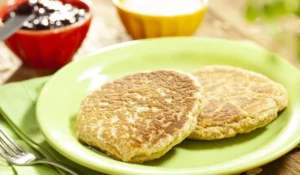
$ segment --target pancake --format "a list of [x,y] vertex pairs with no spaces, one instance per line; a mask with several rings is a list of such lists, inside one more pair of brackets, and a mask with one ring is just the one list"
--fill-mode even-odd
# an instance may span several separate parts
[[204,88],[204,92],[205,104],[203,105],[203,109],[199,115],[196,128],[193,133],[189,137],[190,139],[207,140],[212,140],[233,137],[237,134],[242,133],[247,133],[258,128],[265,126],[277,117],[277,113],[287,107],[288,103],[288,94],[286,89],[281,85],[258,73],[228,66],[207,66],[195,71],[193,74]]
[[137,73],[129,75],[106,84],[86,97],[83,101],[80,108],[77,119],[78,129],[78,138],[86,144],[101,150],[111,157],[127,162],[131,162],[140,163],[161,157],[175,145],[179,143],[189,136],[195,128],[197,121],[197,117],[201,111],[202,101],[201,93],[202,89],[196,78],[190,74],[177,71],[167,70],[160,70],[158,71]]

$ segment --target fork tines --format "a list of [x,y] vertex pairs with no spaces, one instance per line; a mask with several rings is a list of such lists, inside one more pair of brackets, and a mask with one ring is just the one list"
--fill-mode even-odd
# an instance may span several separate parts
[[2,150],[0,149],[0,154],[3,158],[8,159],[8,156],[13,157],[16,155],[24,153],[26,151],[23,148],[5,133],[0,129],[0,146],[2,149]]

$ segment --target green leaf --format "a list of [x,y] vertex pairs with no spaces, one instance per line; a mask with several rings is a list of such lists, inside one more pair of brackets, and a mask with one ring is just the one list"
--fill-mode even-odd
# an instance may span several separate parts
[[245,16],[248,21],[253,21],[257,19],[259,15],[257,10],[254,6],[250,5],[249,4],[246,8],[245,12]]
[[264,3],[260,3],[256,0],[247,0],[247,3],[245,11],[245,16],[247,20],[252,21],[260,17],[265,19],[266,20],[273,20],[287,15],[294,14],[300,16],[300,0],[268,0],[270,1]]
[[300,35],[297,36],[296,45],[297,55],[300,60]]
[[295,14],[300,17],[300,6],[299,4],[297,11],[296,10]]
[[283,1],[284,3],[286,14],[296,14],[300,7],[300,3],[299,0],[285,0]]
[[276,1],[278,2],[274,2],[270,4],[265,4],[263,10],[264,8],[263,13],[264,11],[264,17],[267,19],[274,19],[285,15],[286,14],[286,10],[284,4],[284,2],[280,1]]

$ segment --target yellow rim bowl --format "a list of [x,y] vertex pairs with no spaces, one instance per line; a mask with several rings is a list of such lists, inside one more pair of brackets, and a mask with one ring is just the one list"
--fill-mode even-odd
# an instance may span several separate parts
[[194,34],[194,33],[200,25],[203,20],[205,14],[207,10],[207,3],[201,8],[197,11],[192,13],[186,14],[181,14],[172,16],[168,16],[154,15],[144,14],[132,11],[124,6],[123,3],[124,0],[113,0],[114,5],[117,9],[119,16],[128,34],[134,39],[152,38],[156,37],[177,36],[189,36]]

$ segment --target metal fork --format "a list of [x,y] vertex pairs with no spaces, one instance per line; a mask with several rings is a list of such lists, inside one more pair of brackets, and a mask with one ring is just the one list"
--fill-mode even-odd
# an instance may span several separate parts
[[82,174],[77,171],[70,168],[56,161],[44,159],[37,158],[36,156],[26,151],[17,143],[0,129],[0,147],[3,149],[0,149],[0,155],[6,160],[12,164],[17,165],[24,166],[36,164],[49,164],[60,168],[73,175],[78,175]]

